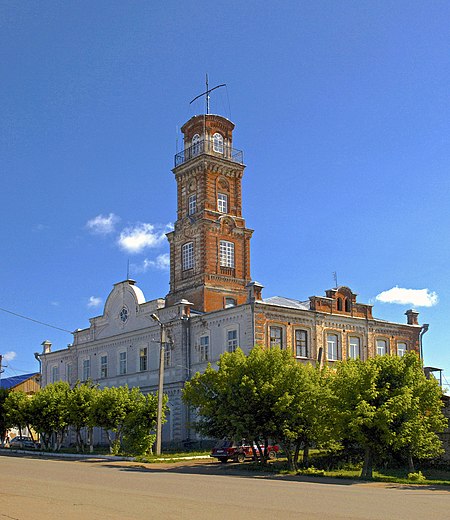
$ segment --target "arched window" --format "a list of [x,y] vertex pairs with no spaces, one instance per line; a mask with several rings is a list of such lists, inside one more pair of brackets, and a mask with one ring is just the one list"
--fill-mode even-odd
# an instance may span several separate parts
[[194,246],[193,242],[185,243],[182,247],[182,269],[185,270],[192,269],[194,266]]
[[345,310],[346,312],[350,312],[351,310],[351,303],[350,299],[346,298],[348,299],[345,299]]
[[342,298],[339,297],[337,300],[337,310],[342,311]]
[[223,136],[219,133],[215,133],[213,136],[213,148],[214,152],[221,153],[223,153],[224,149],[223,142]]
[[192,139],[191,154],[193,156],[195,156],[199,154],[200,152],[200,136],[199,134],[195,134]]

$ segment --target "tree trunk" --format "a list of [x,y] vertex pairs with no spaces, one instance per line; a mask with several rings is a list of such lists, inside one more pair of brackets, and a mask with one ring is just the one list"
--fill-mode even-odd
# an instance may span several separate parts
[[413,458],[411,452],[409,452],[408,455],[408,464],[409,472],[411,473],[415,473],[415,470]]
[[373,475],[372,458],[372,451],[370,447],[371,446],[366,446],[365,451],[364,462],[360,478],[368,479],[372,479]]
[[305,468],[308,468],[309,466],[309,450],[310,446],[309,446],[308,442],[305,442],[303,450],[303,464]]

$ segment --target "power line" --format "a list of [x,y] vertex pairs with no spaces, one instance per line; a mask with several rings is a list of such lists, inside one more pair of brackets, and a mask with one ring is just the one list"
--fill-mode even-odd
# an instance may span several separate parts
[[52,325],[32,318],[13,312],[3,308],[0,308],[0,311],[13,315],[17,317],[43,325],[54,329],[70,333],[71,334],[74,332],[72,331]]

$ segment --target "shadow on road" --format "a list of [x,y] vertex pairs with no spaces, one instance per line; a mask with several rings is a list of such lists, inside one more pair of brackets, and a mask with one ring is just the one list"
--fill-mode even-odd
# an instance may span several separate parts
[[201,462],[178,464],[156,464],[128,463],[124,464],[101,461],[98,462],[107,468],[127,472],[134,472],[154,474],[161,473],[171,473],[191,475],[209,475],[249,479],[271,480],[343,486],[361,485],[382,487],[396,489],[419,491],[441,491],[450,492],[450,486],[401,484],[396,483],[365,481],[341,478],[319,477],[296,475],[282,475],[256,470],[249,466],[247,468],[242,464],[232,463],[225,465],[220,463],[210,462]]

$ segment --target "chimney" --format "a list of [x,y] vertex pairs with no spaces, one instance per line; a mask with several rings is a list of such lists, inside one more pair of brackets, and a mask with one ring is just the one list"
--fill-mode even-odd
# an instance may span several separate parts
[[410,325],[418,325],[418,318],[419,312],[416,311],[412,309],[405,311],[405,315],[407,316],[407,324]]
[[255,281],[253,281],[246,285],[246,287],[248,291],[247,303],[252,303],[256,301],[261,301],[262,299],[262,290],[264,287],[263,285]]
[[43,349],[43,354],[47,354],[51,352],[52,343],[48,340],[46,340],[42,343]]
[[186,317],[189,318],[191,313],[191,308],[194,304],[185,299],[183,299],[175,303],[175,305],[181,305],[182,307],[182,317]]

